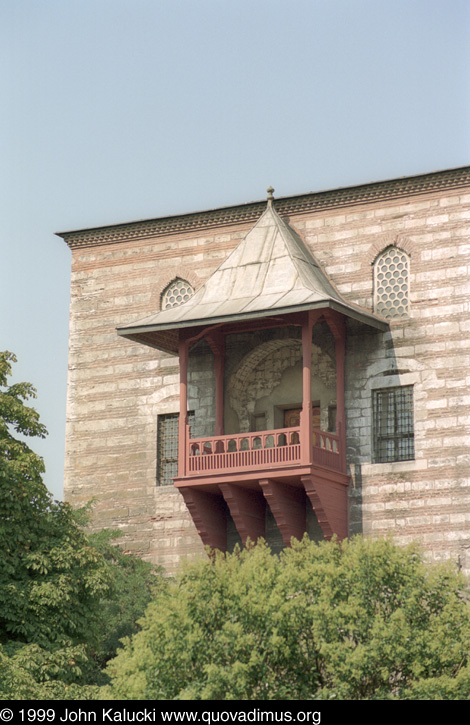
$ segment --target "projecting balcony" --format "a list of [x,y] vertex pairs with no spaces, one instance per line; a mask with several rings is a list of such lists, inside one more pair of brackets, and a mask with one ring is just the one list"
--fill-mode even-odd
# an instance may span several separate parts
[[334,533],[343,539],[347,534],[347,493],[348,481],[341,424],[336,434],[310,428],[308,436],[301,426],[264,431],[190,438],[190,427],[186,424],[184,441],[180,440],[179,475],[174,481],[183,496],[204,544],[225,550],[227,530],[226,516],[229,511],[244,545],[248,538],[255,541],[264,536],[266,507],[269,506],[286,545],[289,545],[291,537],[301,539],[306,530],[306,500],[309,499],[325,537],[330,538]]
[[[223,328],[209,334],[214,356],[215,388],[215,434],[192,439],[187,421],[188,399],[188,369],[189,341],[183,340],[180,345],[180,412],[178,442],[178,475],[173,481],[184,499],[203,542],[213,548],[226,549],[228,527],[234,523],[244,545],[249,538],[253,541],[265,536],[267,516],[272,515],[287,547],[293,537],[300,540],[307,531],[307,511],[312,509],[326,539],[334,535],[344,539],[348,533],[348,493],[349,477],[346,471],[344,388],[345,321],[335,312],[312,310],[296,321],[302,324],[302,363],[300,421],[293,426],[253,432],[228,433],[224,432],[226,391],[224,385],[225,340]],[[314,425],[312,390],[312,329],[321,314],[330,326],[335,341],[336,393],[336,433],[327,432]],[[293,394],[299,401],[299,390]]]

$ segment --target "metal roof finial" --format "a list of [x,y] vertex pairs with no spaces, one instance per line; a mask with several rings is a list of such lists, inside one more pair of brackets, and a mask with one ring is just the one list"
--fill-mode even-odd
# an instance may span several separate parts
[[273,201],[274,197],[273,198],[274,188],[271,186],[270,185],[267,189],[268,195],[267,199],[268,203],[268,206],[271,206]]

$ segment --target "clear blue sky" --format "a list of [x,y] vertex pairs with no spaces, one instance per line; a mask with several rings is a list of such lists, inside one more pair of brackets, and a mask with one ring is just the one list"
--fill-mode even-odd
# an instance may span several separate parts
[[0,159],[0,306],[0,347],[18,354],[15,379],[31,381],[39,391],[36,405],[50,433],[46,441],[33,447],[46,459],[46,483],[58,499],[62,494],[67,363],[70,251],[54,232],[216,207],[265,198],[266,186],[273,185],[280,197],[470,164],[470,2],[459,0],[0,0]]

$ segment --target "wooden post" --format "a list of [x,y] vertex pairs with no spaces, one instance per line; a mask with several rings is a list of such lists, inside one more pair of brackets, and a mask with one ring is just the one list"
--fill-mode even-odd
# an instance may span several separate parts
[[345,387],[344,379],[345,359],[345,339],[343,335],[342,339],[336,342],[336,374],[337,396],[337,433],[340,439],[342,467],[343,471],[346,472],[346,440],[345,401],[344,387]]

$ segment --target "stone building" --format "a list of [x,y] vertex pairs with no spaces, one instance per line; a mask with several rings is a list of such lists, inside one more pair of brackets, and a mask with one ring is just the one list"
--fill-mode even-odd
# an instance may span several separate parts
[[204,544],[223,549],[263,535],[275,551],[306,532],[314,539],[392,533],[399,544],[419,540],[431,560],[449,559],[470,572],[470,166],[422,175],[297,196],[264,201],[118,225],[60,233],[73,252],[66,448],[65,498],[76,506],[95,498],[95,525],[122,529],[124,547],[174,572],[182,558],[204,555]]

